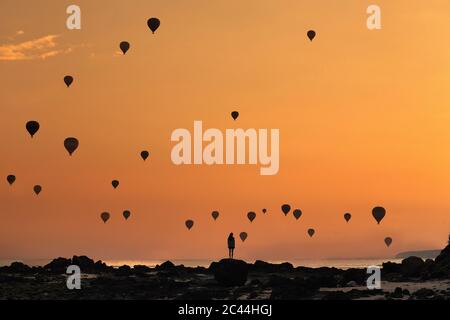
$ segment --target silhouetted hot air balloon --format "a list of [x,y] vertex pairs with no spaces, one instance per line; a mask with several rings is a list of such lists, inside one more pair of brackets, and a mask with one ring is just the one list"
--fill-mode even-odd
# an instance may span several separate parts
[[187,220],[185,223],[186,226],[189,231],[193,226],[194,224],[194,221],[192,220]]
[[254,212],[248,212],[247,216],[250,222],[252,222],[256,217],[256,213]]
[[64,77],[64,81],[67,87],[70,87],[74,80],[72,76],[68,75]]
[[315,230],[311,228],[312,229],[308,229],[308,231],[307,231],[309,236],[312,237],[313,237],[314,233],[315,235]]
[[288,204],[283,204],[281,207],[282,212],[286,215],[290,212],[291,208],[292,207]]
[[241,232],[239,236],[240,236],[240,238],[242,241],[243,243],[247,238],[248,236],[246,232]]
[[79,140],[73,137],[70,137],[65,139],[64,144],[65,149],[67,150],[70,156],[76,151],[79,145]]
[[349,213],[345,213],[344,216],[344,220],[345,218],[346,222],[350,222],[349,221],[351,218],[351,214]]
[[111,183],[114,189],[115,189],[119,186],[120,182],[117,180],[113,180]]
[[388,247],[392,244],[392,240],[393,241],[391,237],[386,237],[384,241],[387,247]]
[[33,188],[34,191],[36,195],[39,195],[42,190],[42,187],[39,185],[35,185]]
[[107,212],[102,212],[100,216],[103,222],[106,223],[110,218],[110,214]]
[[153,34],[154,34],[159,27],[160,25],[160,20],[157,18],[150,18],[147,22],[148,27],[149,27]]
[[122,41],[119,46],[124,55],[126,54],[130,47],[130,46],[129,42],[125,41]]
[[124,212],[123,210],[123,215],[126,220],[129,220],[127,219],[131,216],[131,212],[129,210],[125,210]]
[[313,41],[314,37],[315,39],[316,33],[314,30],[309,30],[307,33],[307,35],[310,41]]
[[26,124],[26,129],[32,138],[38,131],[40,127],[40,124],[36,121],[28,121]]
[[219,216],[219,212],[217,211],[213,211],[211,214],[211,215],[214,220],[218,220],[217,219]]
[[145,162],[146,160],[149,156],[149,152],[147,151],[142,151],[140,155],[141,155],[141,157]]
[[295,209],[293,212],[294,217],[298,220],[301,216],[302,215],[302,211],[299,209]]
[[382,221],[386,213],[386,210],[382,207],[375,207],[374,209],[373,207],[372,214],[373,216],[379,225],[381,221]]
[[8,175],[7,178],[7,182],[11,185],[16,181],[16,177],[13,175]]
[[267,209],[263,208],[262,211],[264,214],[267,213]]
[[231,111],[231,115],[233,119],[233,120],[237,120],[237,119],[239,116],[239,112],[237,111],[233,111],[232,113]]

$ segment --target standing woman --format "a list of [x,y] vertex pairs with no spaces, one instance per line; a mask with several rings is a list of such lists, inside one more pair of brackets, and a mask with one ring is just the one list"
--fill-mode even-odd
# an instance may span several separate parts
[[230,259],[234,259],[233,258],[235,246],[235,240],[233,236],[233,232],[232,234],[231,232],[228,238],[228,242],[229,256]]

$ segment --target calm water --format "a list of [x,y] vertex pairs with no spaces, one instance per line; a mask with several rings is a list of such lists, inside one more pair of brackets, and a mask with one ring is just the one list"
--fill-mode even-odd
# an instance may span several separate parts
[[[355,268],[365,268],[369,266],[381,266],[382,262],[390,261],[398,263],[401,262],[401,259],[387,258],[383,259],[336,259],[302,260],[296,260],[290,261],[295,267],[302,266],[315,268],[322,267],[334,267],[342,269]],[[114,266],[128,265],[132,266],[137,265],[145,265],[151,267],[153,267],[164,262],[166,260],[105,260],[104,262],[109,265]],[[171,260],[176,265],[180,265],[182,264],[186,266],[193,267],[199,266],[208,267],[212,261],[208,260]],[[40,259],[36,260],[23,260],[24,263],[31,266],[42,266],[48,263],[51,260],[45,259]],[[0,260],[0,266],[8,265],[12,262],[18,260]],[[285,261],[267,261],[274,263],[280,263]]]

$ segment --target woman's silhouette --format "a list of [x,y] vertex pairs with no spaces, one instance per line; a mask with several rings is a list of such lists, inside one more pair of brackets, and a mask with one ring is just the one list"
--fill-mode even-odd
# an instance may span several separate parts
[[233,233],[230,233],[228,239],[227,243],[228,241],[229,257],[231,259],[233,259],[234,252],[235,246],[235,238],[233,237]]

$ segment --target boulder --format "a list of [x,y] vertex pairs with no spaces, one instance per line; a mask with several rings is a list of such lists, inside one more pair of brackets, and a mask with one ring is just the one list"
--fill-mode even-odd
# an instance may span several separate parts
[[134,271],[140,273],[147,273],[151,271],[151,268],[147,266],[143,265],[135,265],[133,268]]
[[401,264],[395,263],[388,261],[389,262],[384,262],[382,265],[382,272],[383,274],[400,273],[401,271]]
[[31,268],[27,265],[21,262],[13,262],[8,268],[8,272],[15,273],[27,273],[31,271]]
[[245,284],[247,280],[248,272],[248,265],[245,261],[232,259],[221,259],[217,264],[214,269],[214,277],[217,282],[222,285],[227,286],[241,286]]
[[177,267],[170,261],[167,261],[161,264],[162,265],[157,265],[154,270],[161,271],[171,270]]
[[44,269],[49,271],[53,273],[56,273],[61,274],[66,273],[67,269],[72,263],[71,259],[64,258],[62,257],[58,257],[60,258],[53,259],[51,262],[44,266]]
[[366,269],[361,269],[352,268],[345,270],[342,275],[342,285],[346,285],[348,283],[352,281],[356,283],[358,285],[365,285],[367,280],[368,276]]
[[95,261],[94,268],[95,272],[100,273],[104,272],[108,272],[113,271],[114,268],[106,265],[106,263],[105,263],[100,260],[96,262]]
[[72,261],[72,265],[74,265],[78,266],[81,270],[81,272],[85,273],[95,271],[95,265],[94,260],[86,256],[73,256]]
[[412,256],[402,260],[401,267],[401,272],[403,276],[408,277],[417,277],[421,275],[425,268],[425,262],[419,257]]
[[293,270],[294,268],[292,264],[287,262],[286,262],[279,264],[274,264],[259,260],[256,260],[254,264],[249,266],[250,267],[252,271],[259,272],[288,272]]
[[435,261],[439,266],[444,267],[450,268],[450,244],[446,246],[436,258]]
[[434,296],[435,294],[435,292],[431,289],[426,288],[422,288],[413,293],[414,296],[419,299],[426,299]]
[[131,270],[132,270],[130,266],[126,265],[124,265],[120,266],[117,270],[117,274],[122,275],[122,276],[125,275],[129,275],[131,274]]

